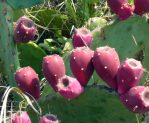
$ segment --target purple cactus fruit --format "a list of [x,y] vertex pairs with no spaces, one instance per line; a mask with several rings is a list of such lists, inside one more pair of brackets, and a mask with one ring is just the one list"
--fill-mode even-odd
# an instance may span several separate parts
[[147,12],[149,12],[149,0],[134,0],[135,9],[134,12],[139,15],[141,15]]
[[119,15],[120,20],[125,20],[129,18],[129,17],[133,15],[134,10],[134,6],[126,4],[122,5],[122,6],[118,12],[118,17]]
[[19,18],[16,23],[14,29],[15,41],[18,43],[26,43],[30,41],[31,40],[33,40],[36,34],[36,32],[37,30],[35,25],[33,21],[27,17],[25,16],[23,16]]
[[118,69],[120,65],[120,62],[119,57],[117,53],[114,48],[112,48],[108,46],[105,46],[97,48],[95,52],[94,51],[93,64],[95,69],[97,73],[101,78],[103,80],[113,89],[115,90],[117,89],[117,85],[116,76]]
[[129,58],[127,58],[121,65],[117,73],[118,90],[118,93],[121,94],[125,93],[127,91],[132,87],[138,85],[138,84],[140,80],[143,75],[143,69],[140,61],[138,61],[132,58],[127,59]]
[[40,119],[39,123],[60,123],[60,122],[57,117],[58,116],[56,116],[52,114],[47,114],[43,116],[40,118]]
[[74,49],[71,54],[70,57],[70,65],[72,72],[77,79],[83,87],[84,86],[87,84],[93,73],[94,69],[92,61],[92,59],[94,52],[90,49],[87,47],[79,47],[75,49]]
[[26,92],[33,96],[36,100],[37,99],[40,97],[40,85],[38,75],[29,65],[28,67],[24,67],[16,71],[15,75],[15,79],[19,88],[24,92]]
[[31,121],[29,117],[27,112],[25,111],[21,112],[19,112],[15,114],[13,114],[11,119],[11,123],[31,123]]
[[83,27],[81,28],[75,29],[75,30],[72,36],[73,46],[74,48],[79,47],[86,46],[90,46],[92,43],[93,39],[92,32],[91,34],[90,30],[87,29]]
[[75,98],[79,96],[84,90],[84,89],[81,85],[78,80],[72,77],[66,76],[62,76],[64,77],[60,78],[58,83],[57,86],[59,93],[65,98],[70,100]]
[[43,67],[43,73],[45,77],[54,90],[57,91],[57,89],[56,84],[58,83],[58,79],[59,79],[65,75],[65,67],[63,59],[59,55],[55,54],[51,55],[49,55],[43,58],[42,69]]
[[132,112],[137,113],[144,113],[148,111],[149,111],[149,87],[141,86],[136,86],[134,87],[133,87],[125,93],[122,95],[120,97],[121,102]]
[[128,0],[107,0],[108,4],[111,9],[111,11],[117,14],[118,14],[119,11],[123,4],[127,4],[128,2]]

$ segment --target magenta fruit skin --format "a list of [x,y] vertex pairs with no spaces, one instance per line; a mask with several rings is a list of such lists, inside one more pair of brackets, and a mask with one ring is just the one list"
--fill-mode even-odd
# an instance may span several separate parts
[[127,59],[129,58],[127,58],[121,65],[117,73],[118,90],[118,93],[121,94],[122,94],[129,90],[130,88],[138,85],[142,76],[143,76],[143,70],[144,70],[141,64],[141,62],[136,60],[132,58]]
[[65,75],[65,67],[64,62],[61,56],[60,56],[56,54],[52,54],[54,55],[49,55],[44,57],[43,60],[42,66],[43,72],[44,75],[48,82],[52,87],[56,92],[57,90],[56,84],[58,83],[58,79],[59,79]]
[[144,113],[148,111],[149,111],[149,87],[141,86],[137,86],[133,87],[125,93],[122,95],[120,97],[121,102],[126,106],[128,110],[134,113]]
[[117,53],[114,48],[112,48],[108,46],[102,46],[104,47],[100,47],[95,50],[93,58],[93,64],[96,71],[100,78],[106,82],[112,89],[117,90],[117,84],[116,77],[118,69],[120,65],[120,62],[119,57]]
[[75,29],[75,30],[72,36],[72,40],[73,46],[74,48],[78,47],[89,46],[92,44],[93,38],[92,33],[90,32],[91,31],[86,28],[82,27],[82,28]]
[[70,57],[70,64],[71,70],[74,76],[75,76],[82,86],[86,86],[91,77],[93,73],[94,69],[92,61],[92,58],[94,53],[90,48],[84,47],[79,47],[75,49],[74,49],[71,54]]
[[28,67],[24,67],[16,71],[15,75],[15,79],[18,86],[23,92],[26,92],[33,96],[35,99],[39,99],[40,95],[40,85],[38,75],[34,70],[34,69],[29,66]]
[[139,15],[141,15],[147,12],[149,12],[149,0],[134,0],[135,9],[134,12]]
[[43,116],[40,118],[40,119],[39,123],[60,123],[60,122],[55,115],[51,114],[47,114]]
[[123,4],[127,4],[128,2],[128,0],[107,0],[108,4],[111,9],[111,11],[117,14],[118,14],[119,11]]
[[58,91],[64,98],[65,98],[69,100],[75,99],[76,97],[80,96],[80,94],[84,92],[84,87],[82,86],[81,85],[77,79],[69,76],[65,76],[60,79],[59,80],[58,85],[57,83]]
[[15,41],[18,43],[26,43],[30,41],[31,40],[33,40],[36,34],[37,30],[35,25],[33,21],[26,16],[23,16],[19,18],[16,23],[14,27],[14,28]]
[[126,4],[122,5],[122,6],[118,12],[119,19],[122,20],[126,20],[131,16],[134,14],[134,6],[128,5],[129,4]]
[[13,115],[11,121],[11,123],[31,123],[31,121],[29,117],[27,112],[25,111],[20,113],[19,111],[18,113]]

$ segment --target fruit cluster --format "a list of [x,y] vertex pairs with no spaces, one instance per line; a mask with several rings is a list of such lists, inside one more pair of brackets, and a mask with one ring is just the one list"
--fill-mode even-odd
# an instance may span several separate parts
[[128,0],[107,0],[108,4],[111,9],[111,11],[118,15],[118,16],[120,19],[121,20],[125,20],[134,14],[134,13],[139,15],[143,15],[143,14],[148,12],[149,10],[149,0],[134,0],[134,5],[129,5]]
[[[93,73],[94,69],[102,80],[103,80],[113,89],[119,94],[120,99],[127,108],[131,111],[137,113],[143,113],[147,110],[149,110],[148,95],[149,91],[148,87],[141,86],[137,86],[140,80],[143,75],[143,68],[140,61],[138,61],[132,58],[127,58],[121,65],[120,62],[119,57],[117,53],[114,48],[107,46],[100,47],[93,51],[88,47],[92,42],[93,39],[90,31],[84,28],[79,28],[81,29],[76,29],[72,37],[73,43],[74,48],[70,55],[70,67],[74,77],[66,75],[65,71],[65,65],[63,59],[58,54],[49,55],[43,58],[42,69],[43,67],[43,73],[46,79],[50,85],[54,90],[58,92],[67,99],[73,99],[77,97],[84,92],[84,89],[91,77]],[[31,95],[36,99],[40,98],[40,93],[39,80],[38,76],[34,70],[30,67],[25,67],[16,71],[15,77],[18,87],[23,91]]]
[[[44,77],[45,77],[49,84],[55,91],[60,93],[63,97],[70,100],[76,98],[82,94],[92,75],[94,71],[94,69],[101,79],[107,83],[110,87],[118,93],[120,99],[125,106],[131,111],[135,113],[143,113],[149,110],[149,88],[144,86],[138,86],[144,70],[141,64],[141,62],[136,60],[132,58],[128,58],[122,63],[121,63],[118,55],[115,49],[108,46],[99,47],[94,51],[89,48],[92,43],[93,39],[92,34],[88,29],[84,28],[75,29],[75,30],[72,36],[72,43],[74,48],[70,55],[70,67],[74,77],[66,75],[65,65],[62,57],[56,54],[50,55],[43,58],[42,66],[43,72]],[[22,91],[38,100],[40,97],[40,84],[38,76],[36,72],[32,68],[28,66],[20,69],[16,71],[15,75],[15,79],[18,86]],[[24,17],[22,17],[17,23],[15,30],[16,36],[17,41],[22,42],[20,41],[27,42],[33,38],[34,31],[31,29],[35,29],[33,25],[28,24],[28,21],[24,21]],[[40,123],[60,123],[54,115],[45,115],[40,119]],[[15,121],[12,123],[18,123],[19,120],[18,117],[25,116],[24,122],[31,122],[28,117],[29,116],[25,113],[15,115],[12,121]],[[116,4],[109,1],[109,5],[114,5],[120,8],[122,3],[127,3],[127,1],[118,0],[120,1]],[[113,8],[113,12],[118,12],[118,8]],[[25,25],[27,25],[32,28],[26,28]],[[27,31],[28,32],[33,33],[28,35]],[[23,36],[23,39],[18,38]],[[127,8],[126,5],[122,7]],[[21,22],[21,24],[18,23]]]

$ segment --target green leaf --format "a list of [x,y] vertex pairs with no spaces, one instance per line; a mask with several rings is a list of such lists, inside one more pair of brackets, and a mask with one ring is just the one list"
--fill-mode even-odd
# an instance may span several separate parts
[[[119,123],[136,123],[135,115],[129,112],[122,104],[119,100],[115,93],[110,93],[97,87],[93,87],[91,88],[87,88],[86,90],[80,97],[73,100],[69,101],[58,95],[52,96],[51,97],[41,101],[39,104],[41,106],[43,113],[44,114],[48,113],[52,113],[56,115],[62,123],[112,123],[110,122]],[[38,119],[32,111],[30,109],[29,113],[33,123],[37,123],[38,121]]]
[[7,2],[11,7],[15,9],[19,9],[28,8],[36,5],[39,4],[43,3],[45,0],[20,0],[22,1],[14,0],[7,0]]
[[30,66],[34,68],[37,73],[38,73],[40,78],[44,77],[43,76],[42,71],[42,60],[45,55],[46,55],[44,51],[36,44],[32,42],[30,42],[26,44],[18,44],[18,50],[20,53],[19,57],[20,61],[21,67],[28,66]]

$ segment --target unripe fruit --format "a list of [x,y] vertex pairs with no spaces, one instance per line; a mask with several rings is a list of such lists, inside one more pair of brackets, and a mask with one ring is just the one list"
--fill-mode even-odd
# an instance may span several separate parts
[[118,93],[121,94],[125,93],[127,91],[132,87],[138,85],[139,82],[143,74],[143,68],[140,61],[138,61],[132,58],[128,58],[130,59],[126,59],[121,65],[117,73],[118,90]]
[[12,115],[11,123],[31,123],[31,121],[29,117],[27,112],[23,111],[25,112],[19,112],[15,114]]
[[114,48],[112,48],[108,46],[105,46],[97,48],[95,52],[94,53],[93,60],[93,64],[96,71],[99,76],[103,80],[113,89],[115,90],[117,89],[117,85],[116,76],[118,69],[120,65],[120,62],[119,57],[117,53]]
[[51,114],[47,114],[43,116],[40,118],[40,119],[39,123],[60,123],[58,119],[55,115]]
[[51,55],[49,55],[43,58],[42,69],[43,67],[43,73],[45,77],[49,83],[53,88],[56,92],[57,90],[56,84],[58,83],[58,79],[59,79],[65,75],[65,67],[63,59],[59,55],[55,54]]
[[18,43],[26,43],[30,41],[31,40],[33,40],[36,34],[36,32],[37,30],[35,25],[33,21],[26,16],[23,16],[19,18],[16,23],[14,27],[14,31],[15,41]]
[[78,80],[72,77],[68,76],[65,76],[61,78],[61,80],[60,78],[58,83],[57,86],[58,90],[61,95],[65,98],[70,100],[75,98],[79,96],[80,96],[80,95],[84,90],[84,89],[81,85]]
[[135,13],[141,15],[147,12],[149,12],[149,0],[134,0],[135,9]]
[[79,47],[75,49],[74,49],[71,54],[70,57],[70,65],[72,72],[77,79],[80,83],[82,86],[86,86],[86,85],[91,77],[93,73],[94,69],[92,61],[92,59],[94,52],[90,49],[86,47]]
[[79,47],[86,46],[90,46],[92,43],[93,39],[92,32],[91,34],[90,30],[87,29],[83,27],[81,28],[75,29],[75,30],[72,36],[73,46],[74,48]]
[[107,0],[108,4],[112,11],[113,12],[117,14],[118,14],[118,12],[122,6],[123,4],[127,4],[128,2],[128,0]]
[[118,12],[118,17],[119,15],[120,20],[125,20],[129,18],[129,17],[133,15],[134,10],[134,6],[128,5],[129,4],[126,4],[122,5],[122,6]]
[[137,113],[144,113],[148,111],[149,111],[149,87],[140,86],[137,86],[133,87],[128,91],[122,95],[121,94],[120,99],[125,106],[132,112]]
[[16,71],[15,75],[15,79],[19,88],[24,92],[26,92],[33,96],[36,100],[37,99],[40,97],[40,87],[38,75],[33,69],[34,68],[32,68],[28,66],[29,67],[24,67]]

